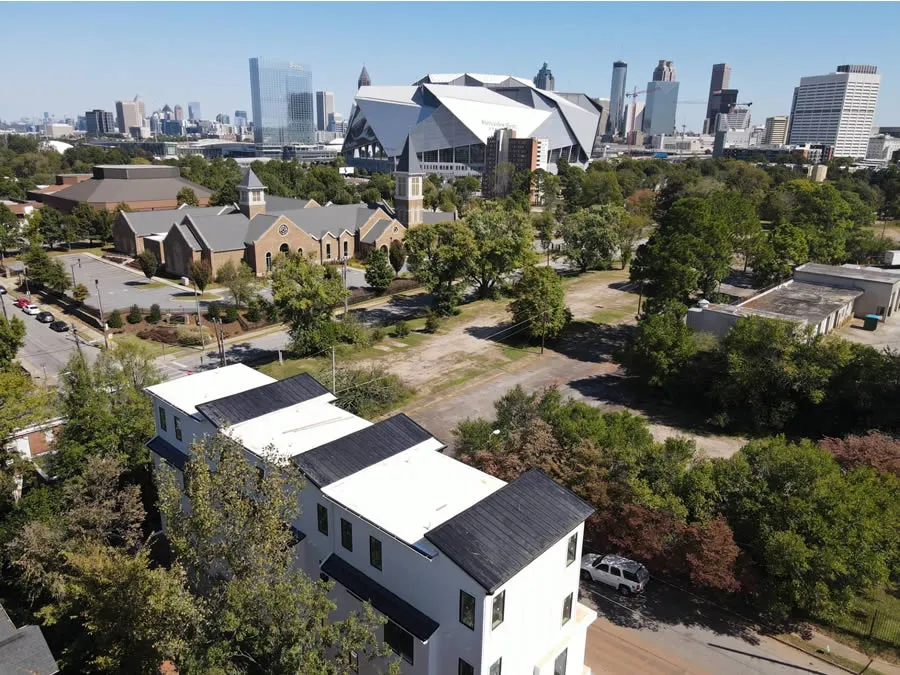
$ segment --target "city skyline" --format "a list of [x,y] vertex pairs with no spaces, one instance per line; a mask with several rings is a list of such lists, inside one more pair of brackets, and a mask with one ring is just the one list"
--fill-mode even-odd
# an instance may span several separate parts
[[[900,79],[888,46],[876,40],[848,42],[843,35],[864,33],[869,7],[890,23],[890,15],[900,19],[900,8],[891,4],[819,4],[815,13],[803,12],[805,29],[832,43],[830,50],[798,50],[785,44],[759,49],[755,43],[743,43],[719,28],[710,4],[653,5],[655,15],[673,29],[651,42],[610,40],[599,46],[569,42],[534,50],[534,45],[512,30],[486,45],[477,31],[463,37],[463,47],[448,54],[430,48],[430,38],[412,29],[425,18],[441,26],[451,23],[458,14],[458,6],[433,3],[402,7],[388,3],[371,5],[366,27],[349,31],[346,43],[336,50],[325,33],[309,35],[302,47],[273,48],[265,35],[248,35],[242,26],[210,17],[202,5],[187,3],[154,7],[156,18],[215,28],[180,50],[162,54],[155,71],[136,71],[124,60],[108,59],[110,52],[133,49],[132,22],[135,14],[147,8],[122,4],[121,11],[86,16],[94,4],[58,5],[59,20],[32,35],[11,34],[2,49],[9,54],[29,54],[32,66],[10,70],[7,85],[17,94],[0,100],[0,119],[39,118],[48,110],[55,117],[83,115],[87,109],[115,110],[115,101],[139,91],[149,113],[167,102],[201,101],[208,117],[250,107],[250,87],[246,72],[247,59],[257,55],[296,60],[311,65],[314,89],[335,92],[335,111],[347,117],[356,91],[356,81],[364,63],[377,84],[410,84],[428,72],[479,72],[510,73],[530,79],[544,60],[551,64],[558,91],[582,91],[603,99],[609,95],[612,61],[628,61],[631,82],[648,82],[660,59],[675,61],[682,100],[707,99],[711,65],[727,62],[744,99],[753,101],[753,123],[762,123],[767,117],[789,113],[793,91],[801,77],[832,72],[839,63],[872,63],[883,77],[875,124],[900,124]],[[576,31],[593,22],[625,21],[643,6],[637,4],[553,4],[556,29]],[[272,20],[282,25],[302,16],[304,23],[331,22],[333,9],[317,2],[302,5],[255,3],[254,14],[264,24]],[[374,50],[366,35],[381,30],[392,32],[407,27],[407,54]],[[497,3],[467,4],[467,22],[488,25],[503,18],[505,8]],[[520,7],[519,20],[525,30],[540,30],[546,21],[547,6],[531,2]],[[679,106],[676,123],[700,132],[706,112],[702,105]],[[759,3],[728,4],[729,17],[745,26],[763,8]],[[799,17],[800,8],[789,4],[765,5],[785,22]],[[4,6],[9,21],[25,20],[31,11],[24,3],[10,3]],[[110,64],[103,78],[90,78],[90,64],[99,59]],[[211,49],[213,42],[240,45],[226,50]],[[64,53],[69,67],[64,71],[54,66]],[[685,39],[685,32],[703,35],[703,40]],[[423,58],[408,59],[408,51],[421,51]],[[187,74],[182,78],[172,78],[173,71]]]

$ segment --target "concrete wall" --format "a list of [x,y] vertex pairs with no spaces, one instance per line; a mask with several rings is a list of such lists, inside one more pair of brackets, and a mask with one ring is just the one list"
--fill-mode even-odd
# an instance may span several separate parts
[[856,316],[862,317],[868,314],[879,314],[884,316],[886,320],[897,311],[900,300],[900,277],[894,283],[850,278],[795,269],[794,276],[795,281],[825,284],[841,288],[864,290],[864,294],[855,301],[853,311]]
[[114,245],[117,251],[133,256],[137,255],[143,250],[143,246],[139,239],[127,224],[121,212],[117,216],[113,224],[112,231]]
[[713,308],[707,308],[693,307],[688,310],[686,318],[687,326],[697,331],[710,333],[721,339],[727,334],[740,317],[737,315],[718,311]]

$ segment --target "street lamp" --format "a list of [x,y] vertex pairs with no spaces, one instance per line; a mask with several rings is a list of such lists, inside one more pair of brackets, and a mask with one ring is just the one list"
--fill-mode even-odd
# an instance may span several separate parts
[[100,326],[103,333],[105,348],[109,348],[107,329],[102,304],[101,294],[99,286],[99,280],[95,278],[95,286],[97,293],[98,302],[100,313]]
[[80,268],[81,268],[81,262],[80,258],[81,257],[77,258],[77,263],[73,263],[70,266],[72,278],[72,282],[73,290],[76,283],[76,281],[74,273],[74,269],[76,265]]
[[23,265],[23,274],[25,282],[26,294],[26,296],[30,295],[27,272],[27,266],[24,262]]
[[201,340],[201,344],[200,363],[203,364],[203,355],[205,351],[205,341],[202,329],[202,322],[199,301],[198,289],[195,281],[191,281],[194,287],[197,313],[197,322]]

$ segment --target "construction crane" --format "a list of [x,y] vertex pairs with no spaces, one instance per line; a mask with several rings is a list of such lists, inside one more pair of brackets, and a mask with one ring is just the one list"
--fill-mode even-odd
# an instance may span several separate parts
[[636,119],[636,109],[637,97],[641,94],[649,93],[658,90],[660,87],[654,87],[643,90],[638,90],[636,86],[633,91],[634,92],[624,94],[626,97],[632,99],[631,124],[631,130],[628,136],[628,150],[629,156],[633,156],[633,140],[636,133],[635,125]]

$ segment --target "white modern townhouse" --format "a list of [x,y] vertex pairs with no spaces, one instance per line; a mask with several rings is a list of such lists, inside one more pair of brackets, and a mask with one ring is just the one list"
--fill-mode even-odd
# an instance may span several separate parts
[[[387,619],[379,637],[399,655],[403,675],[591,675],[584,663],[586,632],[597,613],[577,601],[584,523],[594,508],[536,469],[506,483],[443,454],[445,445],[402,413],[373,424],[334,405],[335,396],[305,373],[279,382],[244,365],[233,365],[149,387],[156,415],[157,435],[148,442],[156,468],[164,461],[177,472],[184,469],[192,443],[205,435],[224,434],[240,442],[254,462],[271,449],[298,464],[307,481],[301,495],[302,514],[296,523],[296,559],[308,575],[332,580],[337,620],[368,602]],[[374,673],[379,665],[358,659],[359,673]]]

